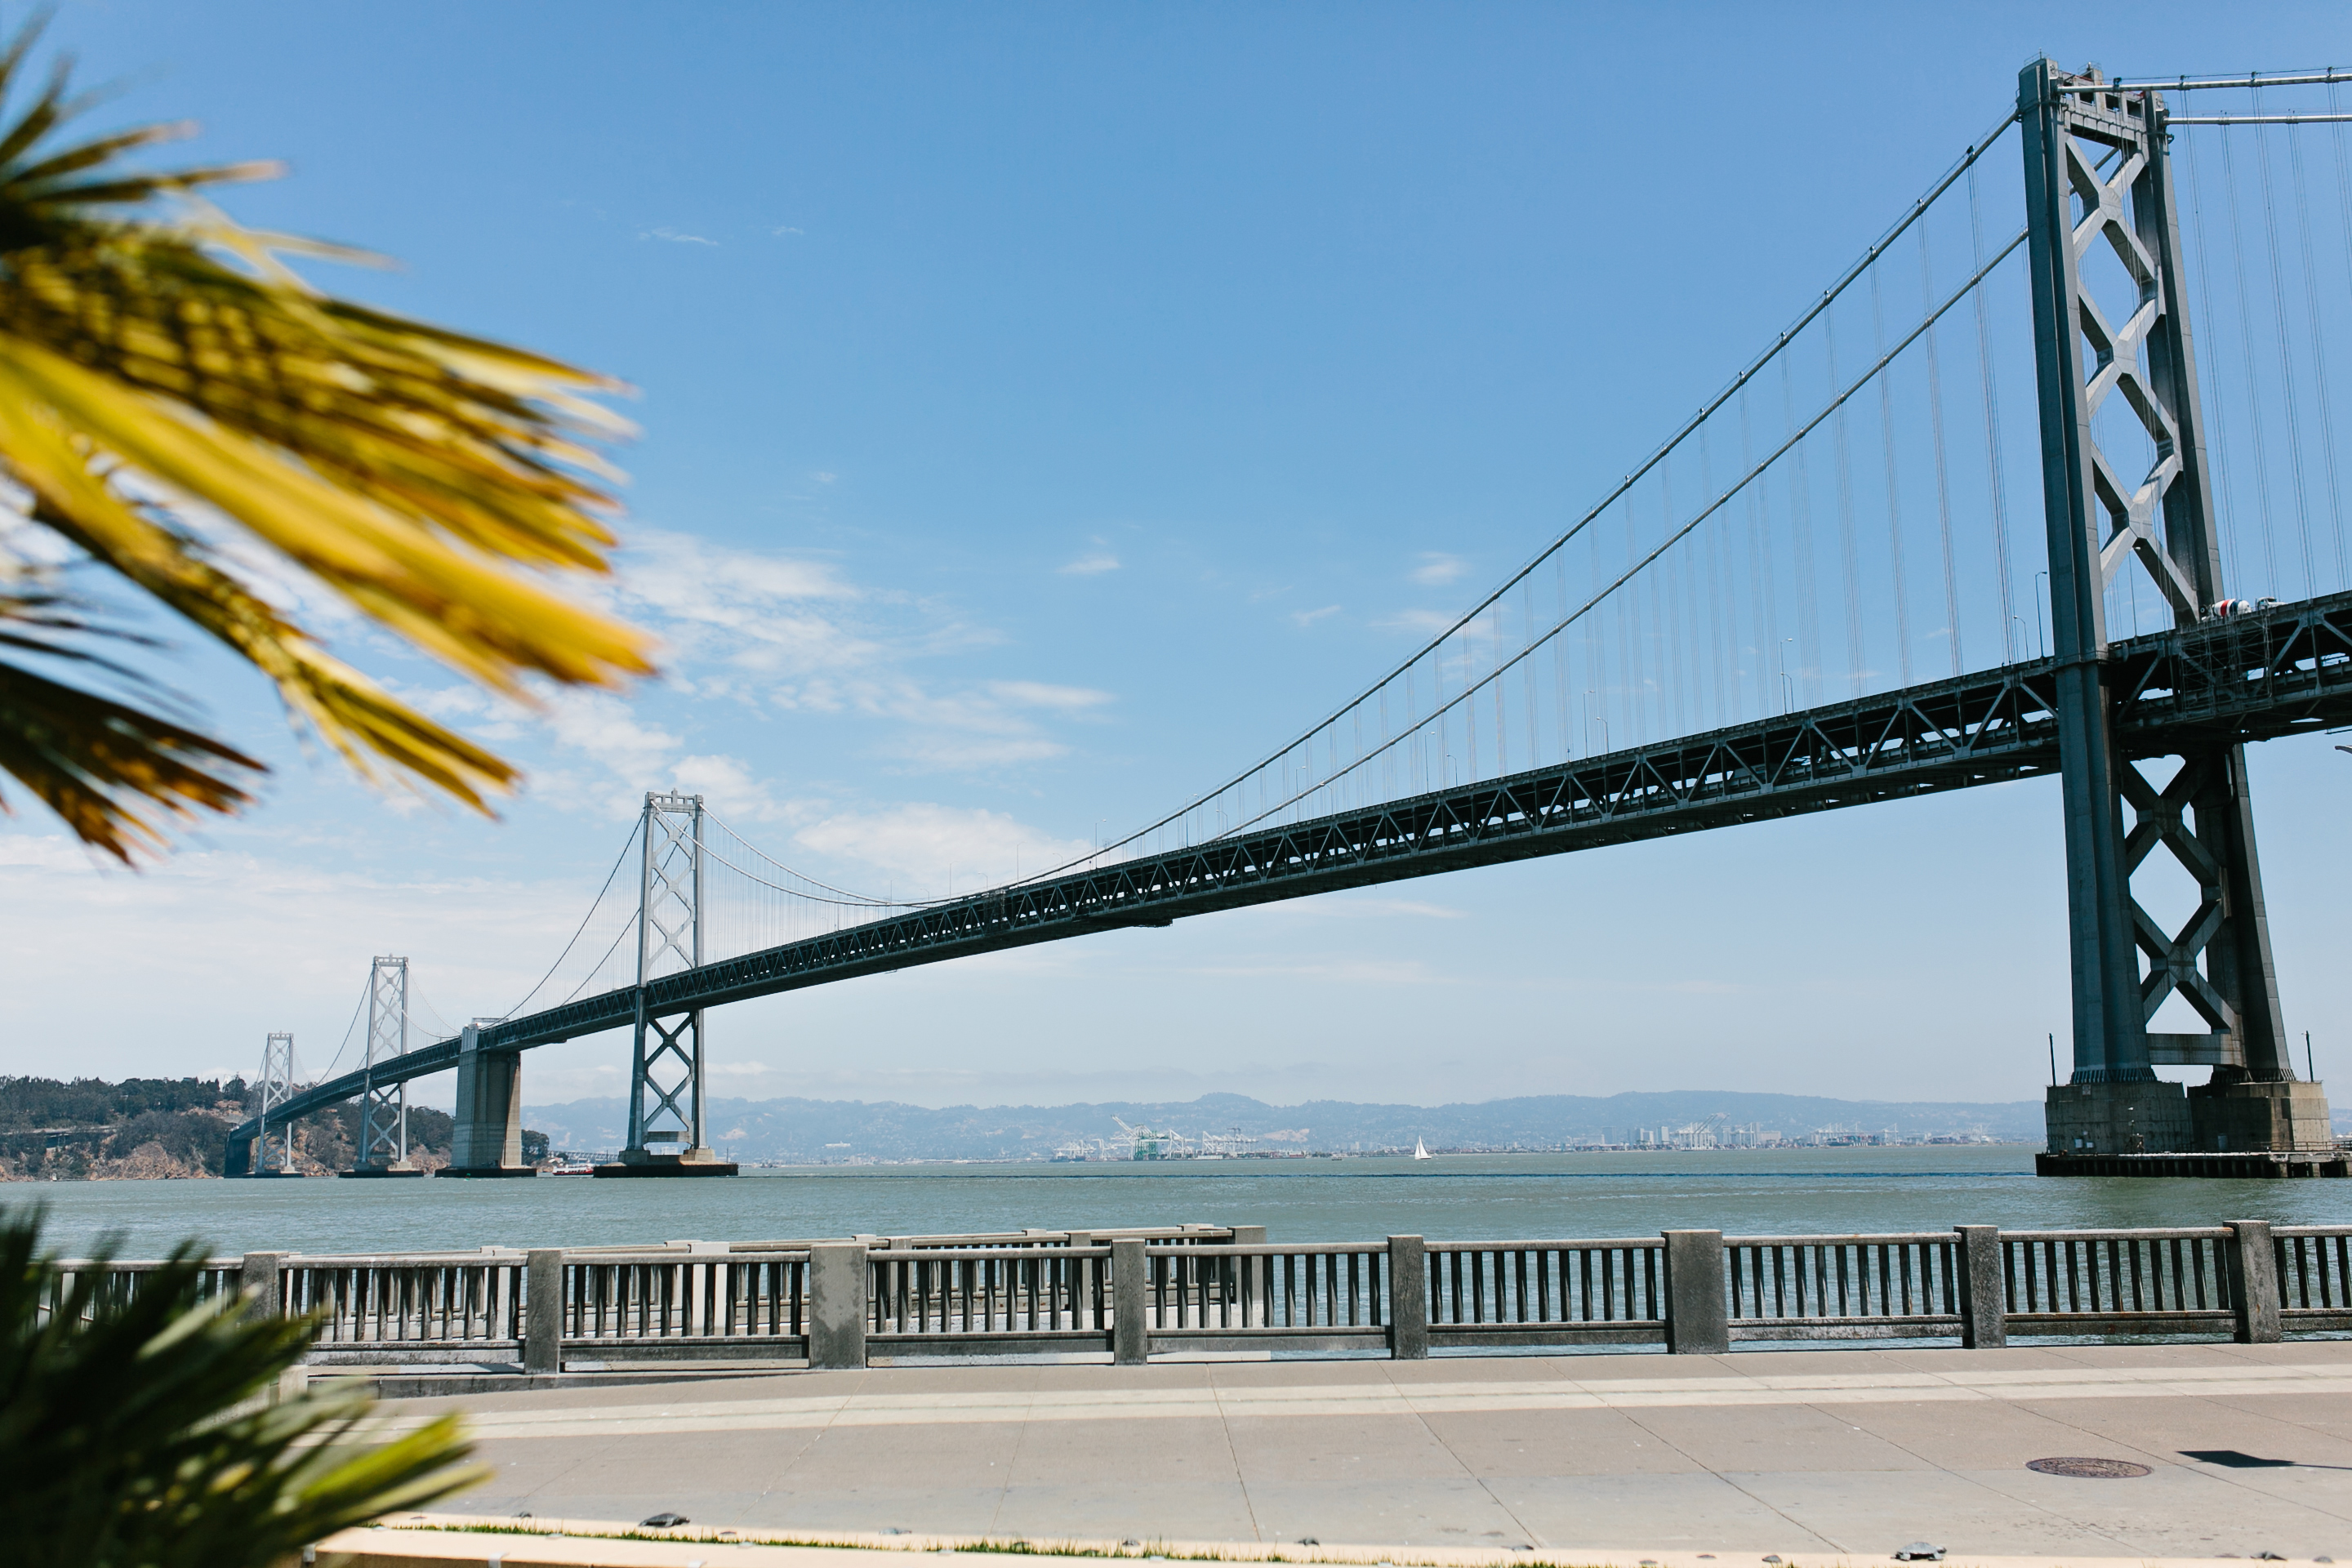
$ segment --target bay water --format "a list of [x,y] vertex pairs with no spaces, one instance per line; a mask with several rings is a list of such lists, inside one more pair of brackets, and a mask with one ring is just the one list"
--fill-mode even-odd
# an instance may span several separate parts
[[155,1257],[186,1238],[220,1256],[252,1250],[353,1253],[657,1243],[680,1239],[741,1241],[1210,1223],[1265,1225],[1273,1242],[1360,1242],[1404,1233],[1460,1241],[1651,1236],[1664,1228],[1714,1228],[1740,1235],[1937,1230],[1966,1223],[2030,1229],[2209,1225],[2246,1218],[2289,1224],[2352,1224],[2352,1180],[2037,1179],[2030,1147],[1860,1148],[1271,1161],[903,1165],[749,1169],[734,1179],[348,1180],[71,1182],[0,1184],[0,1210],[46,1209],[47,1246],[79,1255],[111,1236],[118,1257]]

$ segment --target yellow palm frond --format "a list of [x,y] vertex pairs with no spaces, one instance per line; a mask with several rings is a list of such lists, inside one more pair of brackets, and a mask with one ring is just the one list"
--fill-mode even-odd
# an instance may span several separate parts
[[[410,643],[491,689],[528,701],[527,678],[606,687],[651,670],[646,636],[564,597],[553,584],[562,573],[609,571],[614,475],[596,449],[630,427],[592,399],[619,384],[535,353],[322,295],[284,264],[286,255],[364,259],[339,247],[242,228],[191,195],[200,187],[275,173],[255,163],[150,174],[124,169],[121,155],[179,133],[158,126],[53,148],[53,135],[73,111],[60,74],[0,132],[0,471],[34,498],[30,516],[252,663],[275,683],[294,715],[362,771],[424,782],[477,807],[517,780],[511,766],[412,710],[329,654],[290,614],[271,605],[209,541],[222,519]],[[154,754],[101,766],[92,751],[64,784],[14,737],[0,734],[0,764],[54,805],[82,837],[124,858],[159,836],[132,803],[232,811],[247,798],[226,783],[209,792],[183,774],[215,763],[258,765],[158,718],[152,734],[123,719],[134,707],[107,709],[109,758],[144,743]],[[23,69],[30,34],[0,53],[0,94]],[[46,692],[52,727],[77,710]]]

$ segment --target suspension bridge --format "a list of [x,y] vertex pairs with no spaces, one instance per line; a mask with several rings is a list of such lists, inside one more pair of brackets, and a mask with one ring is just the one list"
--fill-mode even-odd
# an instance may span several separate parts
[[[2329,365],[2352,325],[2352,151],[2336,93],[2352,70],[2116,82],[2037,60],[2021,75],[2016,103],[1752,360],[1524,566],[1372,685],[1244,770],[1086,858],[959,898],[892,900],[821,883],[769,858],[691,796],[656,793],[572,942],[520,1005],[410,1048],[404,963],[377,961],[362,1066],[305,1088],[274,1038],[262,1114],[230,1132],[231,1173],[283,1170],[292,1121],[358,1099],[362,1172],[405,1171],[404,1084],[432,1072],[458,1074],[455,1174],[520,1174],[520,1053],[534,1046],[625,1029],[633,1045],[629,1134],[612,1174],[724,1173],[707,1143],[703,1080],[707,1012],[728,1003],[970,955],[1466,868],[2048,774],[2056,778],[2065,830],[2074,1072],[2049,1090],[2047,1172],[2178,1171],[2184,1154],[2263,1161],[2335,1145],[2322,1088],[2295,1076],[2271,952],[2243,747],[2352,722],[2352,580]],[[2158,1079],[2157,1066],[2210,1066],[2211,1082],[2189,1088]]]

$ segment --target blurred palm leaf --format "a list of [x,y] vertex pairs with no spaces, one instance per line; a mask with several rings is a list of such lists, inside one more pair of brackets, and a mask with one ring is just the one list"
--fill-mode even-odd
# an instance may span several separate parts
[[265,1405],[282,1371],[300,1361],[316,1329],[307,1319],[262,1318],[200,1295],[200,1257],[184,1245],[159,1268],[132,1276],[83,1268],[61,1281],[54,1258],[40,1253],[38,1216],[0,1225],[0,1509],[9,1520],[10,1561],[110,1568],[247,1568],[294,1561],[303,1545],[393,1510],[416,1508],[479,1481],[486,1472],[461,1463],[468,1451],[453,1416],[395,1434],[372,1422],[365,1393],[307,1394]]
[[[503,695],[528,700],[527,679],[604,686],[651,670],[643,634],[565,599],[551,584],[560,573],[608,571],[613,476],[594,449],[629,427],[587,397],[618,384],[536,354],[321,295],[282,264],[283,254],[364,260],[347,250],[238,227],[193,195],[201,186],[275,173],[251,163],[151,174],[124,167],[123,156],[178,133],[159,126],[57,147],[54,135],[74,110],[59,73],[14,119],[0,119],[0,472],[23,490],[26,516],[224,644],[271,679],[295,717],[364,773],[425,782],[478,808],[518,779],[509,764],[406,707],[336,658],[222,548],[237,534],[466,676]],[[162,716],[0,662],[0,763],[89,842],[122,858],[162,845],[170,820],[247,805],[242,783],[260,763]],[[84,657],[53,627],[0,647],[78,660]],[[30,29],[0,56],[0,96],[24,74]],[[0,627],[16,619],[26,595],[0,590]]]

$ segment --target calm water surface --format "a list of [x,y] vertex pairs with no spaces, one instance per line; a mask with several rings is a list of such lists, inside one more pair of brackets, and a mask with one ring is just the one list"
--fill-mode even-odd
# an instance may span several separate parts
[[2352,1181],[2038,1180],[2026,1148],[1898,1148],[1675,1153],[1444,1157],[1423,1163],[1397,1160],[813,1168],[750,1172],[731,1180],[126,1182],[0,1185],[0,1207],[47,1206],[52,1244],[76,1253],[112,1231],[128,1255],[151,1256],[192,1237],[221,1254],[263,1249],[340,1252],[759,1239],[1182,1223],[1264,1224],[1274,1241],[1354,1241],[1408,1232],[1456,1240],[1632,1236],[1686,1226],[1754,1234],[1937,1229],[1970,1222],[2025,1229],[2206,1224],[2246,1217],[2293,1223],[2352,1223]]

